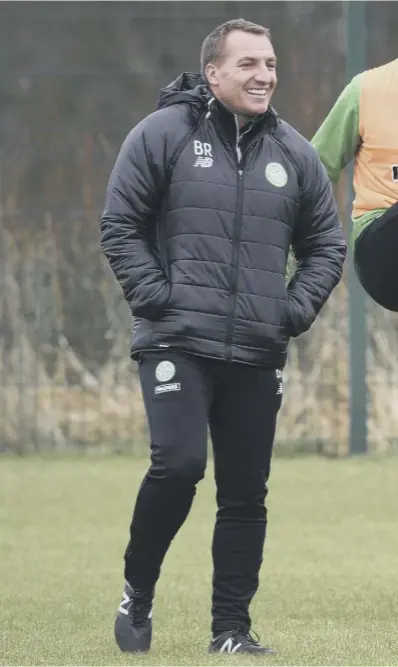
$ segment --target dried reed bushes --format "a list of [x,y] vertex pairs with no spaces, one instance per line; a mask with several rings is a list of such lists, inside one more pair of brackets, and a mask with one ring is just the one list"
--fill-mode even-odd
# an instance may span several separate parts
[[[18,252],[11,234],[3,231],[2,240],[6,245],[7,271],[3,273],[3,298],[1,303],[0,320],[6,320],[13,335],[0,338],[0,449],[23,453],[33,449],[63,449],[74,447],[128,449],[147,440],[147,426],[135,368],[127,356],[129,332],[114,326],[112,332],[112,348],[107,362],[94,373],[88,369],[63,334],[58,336],[55,353],[55,368],[50,377],[39,349],[34,345],[21,301],[21,286],[17,278]],[[310,332],[291,344],[288,364],[284,373],[284,400],[278,425],[277,438],[280,443],[290,443],[293,452],[296,443],[308,442],[317,443],[335,455],[347,454],[350,415],[349,394],[347,291],[343,282],[335,292]],[[398,414],[395,408],[398,397],[398,363],[395,352],[396,338],[394,315],[372,308],[369,315],[368,375],[369,403],[368,431],[372,446],[379,451],[387,449],[398,434]],[[112,298],[105,295],[112,316]],[[106,280],[108,294],[112,293]],[[74,379],[69,381],[70,371]]]

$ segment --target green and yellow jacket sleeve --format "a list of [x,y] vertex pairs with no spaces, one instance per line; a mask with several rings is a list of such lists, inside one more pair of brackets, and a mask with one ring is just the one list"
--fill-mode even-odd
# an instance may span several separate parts
[[345,88],[321,126],[316,133],[311,142],[316,150],[328,173],[330,180],[335,184],[338,180],[342,169],[353,159],[360,144],[359,123],[360,75],[356,75]]

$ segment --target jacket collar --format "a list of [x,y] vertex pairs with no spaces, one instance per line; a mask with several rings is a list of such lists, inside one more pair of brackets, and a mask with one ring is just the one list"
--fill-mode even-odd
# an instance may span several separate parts
[[237,116],[222,103],[211,95],[209,91],[207,106],[206,119],[211,121],[215,124],[217,131],[226,136],[231,141],[235,143],[238,139],[244,136],[246,141],[257,135],[265,134],[274,130],[278,121],[278,115],[272,106],[263,114],[248,121],[246,125],[239,127]]

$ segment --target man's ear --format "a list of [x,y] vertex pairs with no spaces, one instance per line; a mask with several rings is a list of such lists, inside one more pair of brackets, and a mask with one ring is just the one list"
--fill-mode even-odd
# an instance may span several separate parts
[[208,63],[205,68],[204,71],[204,75],[208,83],[213,86],[218,84],[218,76],[217,69],[215,65],[211,63]]

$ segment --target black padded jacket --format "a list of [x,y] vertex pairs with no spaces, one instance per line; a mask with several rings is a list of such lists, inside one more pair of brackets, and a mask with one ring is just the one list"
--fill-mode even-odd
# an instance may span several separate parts
[[[110,178],[101,223],[101,245],[134,316],[132,357],[142,350],[171,348],[212,358],[276,368],[284,367],[289,338],[307,331],[341,277],[346,247],[331,185],[324,168],[311,144],[289,125],[280,119],[272,107],[252,123],[239,130],[236,117],[215,99],[198,75],[184,73],[161,92],[158,110],[141,121],[125,139]],[[290,247],[297,261],[294,276],[286,284],[286,267]]]

